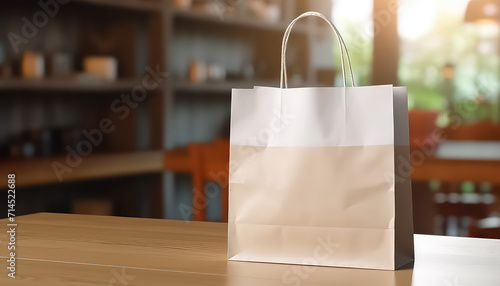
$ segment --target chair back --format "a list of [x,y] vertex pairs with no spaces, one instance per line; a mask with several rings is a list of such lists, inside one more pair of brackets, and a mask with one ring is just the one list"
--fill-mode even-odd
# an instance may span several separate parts
[[193,219],[197,221],[206,221],[206,210],[207,200],[205,192],[206,183],[212,181],[218,183],[220,187],[222,203],[222,221],[227,221],[228,203],[229,158],[229,140],[218,139],[213,142],[208,144],[196,143],[191,143],[188,148],[191,166],[191,170],[193,183]]

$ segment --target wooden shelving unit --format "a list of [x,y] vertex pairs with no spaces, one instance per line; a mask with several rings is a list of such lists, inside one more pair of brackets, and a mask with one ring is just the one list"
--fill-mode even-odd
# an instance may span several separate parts
[[114,8],[118,8],[143,11],[152,12],[159,11],[162,7],[162,0],[143,0],[137,1],[139,0],[72,0],[74,2],[93,5],[100,6],[104,6]]
[[55,161],[65,165],[65,157],[60,156],[48,158],[3,161],[0,165],[0,174],[16,173],[16,187],[23,187],[83,180],[108,178],[124,176],[130,176],[149,173],[160,173],[163,169],[162,165],[163,155],[163,151],[148,151],[146,152],[137,152],[112,154],[93,154],[87,157],[82,158],[81,164],[73,168],[71,172],[64,173],[61,182],[57,177],[52,165]]
[[11,79],[7,80],[0,80],[0,91],[58,91],[81,92],[117,92],[130,90],[136,86],[140,86],[142,82],[138,79],[122,79],[115,81],[80,81],[72,79],[49,79],[37,80],[15,79]]
[[[142,207],[142,214],[158,218],[163,218],[162,195],[162,151],[165,86],[166,80],[148,92],[142,101],[121,102],[124,95],[130,96],[134,88],[143,86],[143,79],[148,73],[145,67],[167,71],[165,64],[165,46],[162,40],[164,31],[162,23],[166,5],[162,0],[75,0],[59,7],[58,14],[50,19],[27,44],[20,45],[20,51],[15,53],[7,41],[0,40],[5,52],[6,63],[11,64],[12,76],[8,78],[0,78],[0,112],[9,123],[0,127],[0,174],[15,173],[19,199],[26,204],[20,215],[32,209],[27,206],[33,192],[47,192],[47,197],[42,197],[39,205],[46,206],[36,211],[57,211],[61,210],[49,198],[52,189],[58,190],[60,196],[66,206],[88,195],[94,198],[112,201],[120,215],[133,215]],[[59,180],[53,167],[54,162],[65,163],[68,146],[75,147],[79,142],[89,139],[82,136],[83,130],[98,129],[102,119],[110,119],[115,127],[93,150],[89,156],[82,156],[81,163],[62,175],[63,181]],[[21,34],[22,17],[28,18],[41,9],[37,2],[10,3],[0,10],[0,32]],[[115,57],[118,63],[118,78],[114,81],[97,80],[81,74],[84,57],[100,55]],[[44,78],[37,80],[30,80],[21,78],[21,63],[24,51],[35,51],[44,54],[46,70]],[[52,56],[58,53],[68,54],[73,62],[73,71],[64,77],[57,78],[52,75]],[[152,208],[134,200],[137,193],[153,202]],[[22,150],[27,147],[36,150],[34,155],[12,153],[11,149]],[[50,134],[50,139],[43,144],[42,134]],[[40,151],[42,144],[52,150],[44,153]],[[117,112],[117,108],[125,108],[127,113]],[[61,154],[43,158],[42,154]],[[112,105],[116,100],[120,101],[118,105]],[[5,158],[14,155],[16,159]]]
[[[232,88],[251,88],[255,86],[279,87],[279,77],[281,40],[286,28],[291,20],[306,9],[303,1],[288,0],[279,2],[282,8],[280,20],[273,22],[259,19],[246,12],[247,7],[245,1],[236,7],[232,7],[232,12],[227,15],[218,14],[214,11],[208,11],[210,7],[201,10],[197,8],[189,9],[179,9],[170,1],[165,2],[164,35],[163,43],[166,43],[166,65],[175,77],[171,79],[165,93],[166,110],[165,117],[166,134],[163,147],[169,149],[179,147],[182,142],[190,141],[205,141],[210,139],[203,137],[195,137],[180,141],[176,132],[180,127],[176,106],[194,106],[186,101],[193,100],[203,102],[202,97],[207,94],[222,94],[229,95]],[[318,85],[316,79],[316,70],[312,67],[310,57],[312,52],[310,47],[315,37],[329,31],[312,19],[305,19],[295,24],[289,46],[289,53],[291,60],[289,72],[290,78],[299,73],[301,85],[306,86]],[[227,66],[242,64],[252,60],[256,73],[255,78],[249,80],[235,79],[220,81],[190,82],[187,78],[188,71],[178,68],[190,66],[190,61],[183,57],[179,57],[173,54],[181,51],[185,55],[191,55],[193,60],[200,59],[208,63],[218,60],[225,61]],[[251,59],[238,58],[233,50],[227,50],[227,46],[233,46],[248,50],[245,55],[251,54]],[[265,72],[257,74],[257,66],[265,64]],[[207,49],[200,50],[192,47],[203,45],[206,40]],[[229,113],[229,102],[226,98],[226,109],[225,113]],[[220,42],[220,49],[217,48],[216,42]],[[184,97],[186,93],[194,96]],[[191,122],[185,126],[196,124]]]
[[[255,29],[283,33],[288,25],[288,23],[282,21],[277,23],[253,19],[248,17],[224,17],[222,20],[219,16],[212,14],[208,14],[194,11],[175,9],[172,14],[173,14],[174,20],[182,20],[196,22],[203,24],[222,26],[226,28],[236,28]],[[306,33],[310,32],[306,24],[300,24],[295,25],[293,32]]]
[[224,93],[229,94],[233,88],[252,88],[255,86],[277,86],[279,83],[272,81],[230,81],[210,82],[194,83],[187,81],[178,81],[175,83],[174,90],[177,92],[198,92],[215,93]]
[[[78,130],[97,128],[99,119],[110,118],[117,124],[117,130],[106,136],[107,141],[98,152],[83,159],[82,164],[64,176],[64,182],[90,181],[98,179],[154,173],[158,182],[150,192],[157,204],[154,217],[166,217],[161,211],[176,206],[160,206],[164,201],[163,196],[177,188],[175,176],[162,173],[163,150],[179,147],[193,141],[209,141],[216,137],[219,127],[228,124],[231,89],[258,86],[278,86],[281,38],[290,20],[303,10],[304,2],[296,0],[272,0],[281,5],[281,19],[275,23],[251,17],[244,1],[236,9],[241,10],[239,16],[219,16],[212,13],[201,13],[196,10],[182,10],[176,7],[173,0],[75,0],[61,7],[60,11],[19,54],[7,53],[7,59],[20,65],[23,50],[41,51],[48,56],[55,51],[69,52],[79,64],[86,55],[109,55],[118,59],[118,80],[112,82],[98,81],[81,81],[74,78],[54,79],[49,76],[41,80],[21,80],[18,67],[13,78],[0,79],[1,114],[8,113],[12,106],[21,106],[20,110],[30,110],[36,103],[44,108],[48,123],[30,125],[49,125],[57,120],[51,118],[53,111],[57,116],[78,117],[78,122],[72,128]],[[294,27],[289,50],[289,76],[299,76],[306,85],[316,84],[315,71],[310,58],[313,38],[326,30],[314,22],[305,20]],[[18,178],[18,186],[34,189],[59,183],[51,164],[55,161],[64,161],[64,156],[23,160],[1,160],[0,174],[15,172]],[[129,114],[123,119],[110,107],[112,102],[141,85],[146,66],[170,73],[169,77],[153,91],[148,92],[147,99],[129,110]],[[194,59],[200,59],[208,63],[220,62],[232,76],[230,80],[195,83],[189,81],[187,68]],[[0,11],[0,33],[18,32],[21,17],[33,15],[39,8],[36,4],[16,3]],[[255,70],[254,77],[242,76],[242,66],[252,64]],[[59,44],[50,45],[41,40],[49,36],[59,38]],[[77,116],[63,109],[77,105]],[[129,188],[141,193],[143,183]],[[25,124],[26,119],[20,119],[16,126]],[[76,63],[75,70],[81,71],[81,65]],[[58,117],[58,123],[66,121]],[[90,95],[71,97],[76,94]]]

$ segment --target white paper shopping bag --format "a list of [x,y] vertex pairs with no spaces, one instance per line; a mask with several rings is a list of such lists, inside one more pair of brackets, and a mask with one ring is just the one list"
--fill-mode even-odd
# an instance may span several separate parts
[[307,12],[295,19],[286,30],[283,41],[281,79],[280,88],[258,87],[251,89],[233,89],[231,115],[228,244],[228,258],[232,260],[381,269],[393,270],[413,260],[413,235],[410,176],[398,176],[401,166],[409,160],[407,92],[405,88],[390,85],[355,87],[351,70],[352,87],[312,88],[286,88],[286,46],[291,29],[297,20],[306,16],[317,16],[327,21],[337,35],[341,49],[344,84],[346,83],[343,55],[344,49],[350,66],[349,56],[342,38],[333,24],[318,12]]

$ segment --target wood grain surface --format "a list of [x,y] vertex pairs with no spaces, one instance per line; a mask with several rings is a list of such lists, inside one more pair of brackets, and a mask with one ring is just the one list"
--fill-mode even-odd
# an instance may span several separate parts
[[[40,213],[17,218],[17,266],[15,279],[7,277],[6,267],[0,267],[0,285],[385,285],[411,285],[411,269],[391,271],[364,270],[344,268],[316,267],[227,261],[227,224],[221,223],[195,222],[80,215]],[[0,233],[0,254],[5,266],[8,253],[6,244],[7,238],[6,231]],[[7,222],[5,219],[0,221],[6,229]]]

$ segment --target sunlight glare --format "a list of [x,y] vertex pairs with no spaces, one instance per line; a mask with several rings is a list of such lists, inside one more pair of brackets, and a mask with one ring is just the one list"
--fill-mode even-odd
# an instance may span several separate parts
[[437,15],[436,6],[433,0],[423,0],[419,1],[406,1],[409,4],[405,4],[403,0],[401,6],[402,7],[399,17],[398,33],[402,37],[411,40],[415,40],[423,36],[431,31],[435,24]]

